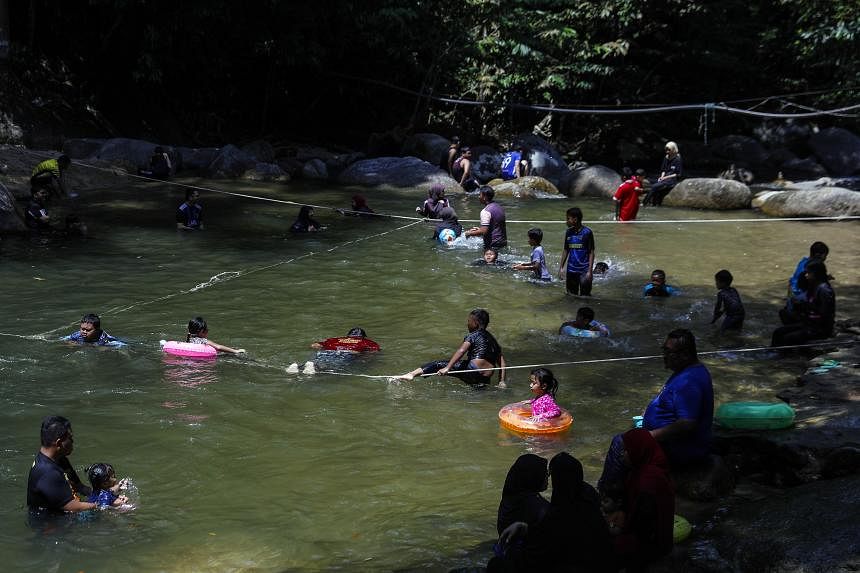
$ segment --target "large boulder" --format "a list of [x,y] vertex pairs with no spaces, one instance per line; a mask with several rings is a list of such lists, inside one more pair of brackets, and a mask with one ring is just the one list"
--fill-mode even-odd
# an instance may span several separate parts
[[416,157],[434,165],[442,167],[447,161],[447,153],[451,142],[447,139],[439,135],[431,133],[417,133],[410,136],[405,140],[400,155]]
[[819,160],[832,176],[845,176],[860,174],[860,137],[845,129],[833,127],[823,130],[811,136],[808,143]]
[[822,189],[790,191],[769,191],[757,194],[751,205],[769,216],[781,217],[832,216],[860,216],[860,192],[834,187],[826,187]]
[[99,151],[106,141],[105,139],[85,138],[74,138],[65,140],[63,144],[63,153],[67,155],[72,159],[87,159],[96,156]]
[[458,192],[462,190],[458,183],[445,172],[427,162],[414,157],[380,157],[357,161],[348,167],[338,176],[337,180],[340,184],[373,187],[408,188],[420,189],[423,196],[433,184],[441,184],[447,192]]
[[148,166],[156,144],[148,141],[124,138],[113,138],[105,141],[95,154],[93,154],[89,159],[104,161],[113,164],[124,166],[131,164],[140,167],[144,167]]
[[753,166],[765,163],[767,156],[767,152],[763,146],[756,140],[749,137],[738,135],[728,135],[714,140],[711,144],[713,155],[741,166]]
[[532,170],[530,174],[542,177],[548,180],[564,192],[561,186],[562,180],[570,170],[562,155],[557,149],[544,139],[531,133],[525,133],[515,137],[512,142],[514,146],[522,146],[529,150]]
[[783,177],[791,180],[806,179],[816,179],[827,175],[827,170],[812,158],[794,158],[787,160],[780,165],[779,170],[783,173]]
[[236,178],[240,177],[247,171],[254,168],[257,162],[252,157],[233,145],[230,144],[218,150],[217,154],[209,165],[205,168],[205,176],[212,178]]
[[584,168],[571,171],[562,179],[560,190],[567,195],[575,197],[584,196],[607,198],[611,198],[622,181],[621,176],[610,168],[600,165],[594,165]]
[[808,123],[799,123],[791,119],[786,120],[766,121],[759,127],[754,130],[756,136],[761,143],[771,149],[786,148],[798,155],[808,155],[809,151],[807,143],[810,136],[814,131]]
[[555,196],[559,195],[559,190],[549,181],[541,177],[535,176],[527,176],[505,181],[498,179],[489,183],[494,189],[496,196],[506,196],[516,198],[536,198],[549,195]]
[[243,146],[241,150],[245,153],[254,158],[259,162],[264,163],[273,163],[275,158],[275,152],[273,146],[268,142],[264,140],[255,140]]
[[471,147],[472,153],[472,174],[480,183],[485,183],[501,176],[501,169],[502,155],[494,148],[487,146],[477,146]]
[[19,233],[26,230],[26,226],[23,221],[16,208],[16,200],[13,194],[2,184],[0,184],[0,234],[11,233]]
[[752,192],[746,184],[734,180],[703,178],[684,179],[674,187],[664,200],[666,206],[707,209],[728,210],[749,208],[752,197]]
[[179,147],[174,149],[181,159],[180,164],[176,166],[178,170],[182,169],[196,171],[203,171],[208,167],[219,153],[219,148],[199,148]]
[[325,180],[329,178],[328,169],[326,163],[321,159],[315,158],[306,162],[303,166],[301,172],[303,178],[315,180]]

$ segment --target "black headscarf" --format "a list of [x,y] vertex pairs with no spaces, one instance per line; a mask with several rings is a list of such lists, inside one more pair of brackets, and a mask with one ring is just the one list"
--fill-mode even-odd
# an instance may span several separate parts
[[517,521],[524,521],[531,526],[538,522],[544,515],[549,507],[549,503],[538,493],[545,490],[547,486],[547,459],[533,454],[524,454],[519,457],[511,467],[506,478],[498,511],[497,524],[497,529],[499,533],[511,524]]

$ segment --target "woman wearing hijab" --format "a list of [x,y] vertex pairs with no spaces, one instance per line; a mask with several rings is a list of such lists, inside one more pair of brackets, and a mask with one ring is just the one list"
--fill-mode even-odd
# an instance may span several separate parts
[[615,537],[615,551],[619,562],[628,572],[644,570],[648,564],[670,552],[673,546],[674,502],[674,490],[668,472],[668,462],[660,446],[647,429],[633,429],[623,435],[624,461],[630,467],[624,483],[626,516],[619,535]]
[[350,210],[337,209],[343,215],[351,216],[368,217],[375,213],[367,204],[366,198],[363,195],[357,194],[352,196],[352,203]]
[[[487,571],[549,571],[606,572],[615,570],[612,552],[612,542],[607,524],[601,512],[596,491],[583,480],[582,464],[567,452],[560,452],[550,462],[549,467],[553,488],[550,507],[543,519],[532,527],[524,522],[517,522],[509,526],[501,533],[498,545],[503,553],[490,561]],[[521,538],[524,542],[520,547],[516,541]]]
[[524,454],[517,459],[508,472],[503,488],[502,497],[498,510],[497,525],[497,530],[499,534],[514,522],[525,522],[530,526],[534,525],[542,519],[551,505],[540,493],[546,489],[548,484],[547,467],[547,459],[533,454]]
[[463,227],[459,222],[456,213],[452,207],[444,207],[439,212],[439,217],[441,221],[436,227],[432,239],[437,241],[445,229],[450,229],[453,233],[453,237],[447,240],[452,241],[461,235],[463,231]]
[[428,197],[420,207],[416,207],[416,212],[427,218],[434,219],[440,218],[440,211],[444,208],[449,207],[448,199],[445,196],[444,186],[437,184],[433,184],[428,192]]
[[315,232],[322,229],[320,223],[313,219],[312,216],[314,211],[312,207],[306,205],[301,207],[297,220],[293,224],[290,229],[290,232],[295,233]]

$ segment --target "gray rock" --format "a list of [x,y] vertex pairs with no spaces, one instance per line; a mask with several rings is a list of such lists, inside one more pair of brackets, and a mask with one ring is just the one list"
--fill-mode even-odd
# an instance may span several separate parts
[[236,178],[240,177],[247,171],[254,168],[257,162],[250,156],[242,151],[234,145],[230,144],[220,149],[215,157],[205,170],[206,176],[212,178]]
[[742,166],[755,165],[759,165],[765,163],[767,156],[767,152],[763,146],[756,140],[749,137],[738,135],[728,135],[714,140],[711,144],[712,151],[715,156]]
[[416,157],[428,162],[428,163],[442,167],[447,161],[447,153],[451,142],[447,139],[439,135],[431,133],[417,133],[410,136],[405,140],[400,155]]
[[148,141],[124,138],[113,138],[105,141],[96,153],[91,158],[114,164],[125,166],[129,164],[142,168],[148,166],[154,149],[158,145]]
[[538,198],[542,196],[553,195],[559,195],[558,189],[549,181],[541,177],[535,176],[527,176],[506,181],[498,180],[489,182],[495,192],[496,196],[506,196],[523,199],[530,198]]
[[664,200],[664,205],[678,207],[725,210],[749,208],[752,197],[752,193],[748,186],[741,182],[722,179],[697,178],[683,180],[674,187]]
[[212,162],[218,154],[218,148],[199,148],[179,147],[174,149],[181,159],[179,168],[188,170],[201,171],[205,170]]
[[258,162],[253,168],[245,172],[242,177],[244,179],[254,181],[277,182],[283,183],[288,182],[291,178],[277,164]]
[[567,193],[562,186],[562,180],[570,170],[561,153],[553,146],[544,139],[530,133],[517,135],[512,141],[515,146],[521,145],[527,148],[530,152],[529,158],[531,162],[532,170],[530,174],[542,177],[550,181],[564,193]]
[[752,206],[771,216],[780,217],[829,216],[853,216],[860,215],[860,192],[834,187],[826,187],[822,189],[790,191],[770,191],[758,194],[752,202]]
[[357,161],[344,170],[337,179],[341,184],[374,187],[413,188],[419,190],[422,198],[432,185],[437,183],[443,186],[447,192],[462,192],[459,184],[450,177],[447,173],[425,161],[412,157],[382,157]]
[[488,146],[476,146],[471,148],[472,152],[472,171],[473,175],[479,182],[484,183],[488,182],[501,176],[501,170],[502,154],[496,150]]
[[338,174],[351,164],[365,157],[365,154],[360,152],[353,152],[349,153],[344,153],[336,154],[324,160],[330,176]]
[[767,121],[754,130],[756,136],[762,144],[772,149],[781,148],[786,148],[795,154],[804,155],[809,153],[807,142],[813,131],[810,125],[806,123],[799,123],[790,119],[785,121],[781,120],[775,122]]
[[610,168],[600,165],[594,165],[582,169],[578,169],[570,172],[562,179],[560,190],[568,196],[583,196],[611,198],[614,193],[622,182],[620,175]]
[[765,163],[769,166],[776,168],[780,168],[784,164],[790,161],[796,160],[797,156],[793,152],[786,148],[778,148],[769,151],[766,158]]
[[0,113],[0,143],[12,145],[23,145],[24,135],[23,129],[15,123],[13,117],[5,113]]
[[13,233],[19,233],[26,230],[26,226],[16,208],[16,200],[13,194],[0,182],[0,234]]
[[254,158],[259,162],[264,163],[274,163],[275,155],[274,149],[271,144],[264,140],[255,140],[243,146],[241,150],[248,155]]
[[829,174],[837,176],[847,176],[860,174],[860,137],[845,129],[833,127],[822,130],[809,138],[809,145],[823,166],[828,170]]
[[105,139],[84,138],[66,139],[63,144],[63,153],[67,155],[72,159],[87,159],[96,156],[98,152],[105,143]]
[[320,180],[325,180],[329,178],[328,168],[326,164],[322,159],[314,158],[306,162],[303,166],[301,172],[303,177],[307,179]]

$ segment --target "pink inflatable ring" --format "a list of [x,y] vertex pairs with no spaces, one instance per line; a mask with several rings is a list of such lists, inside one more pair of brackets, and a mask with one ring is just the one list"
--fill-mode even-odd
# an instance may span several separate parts
[[218,351],[214,348],[205,344],[190,343],[175,341],[160,341],[163,352],[173,355],[192,358],[215,358]]

